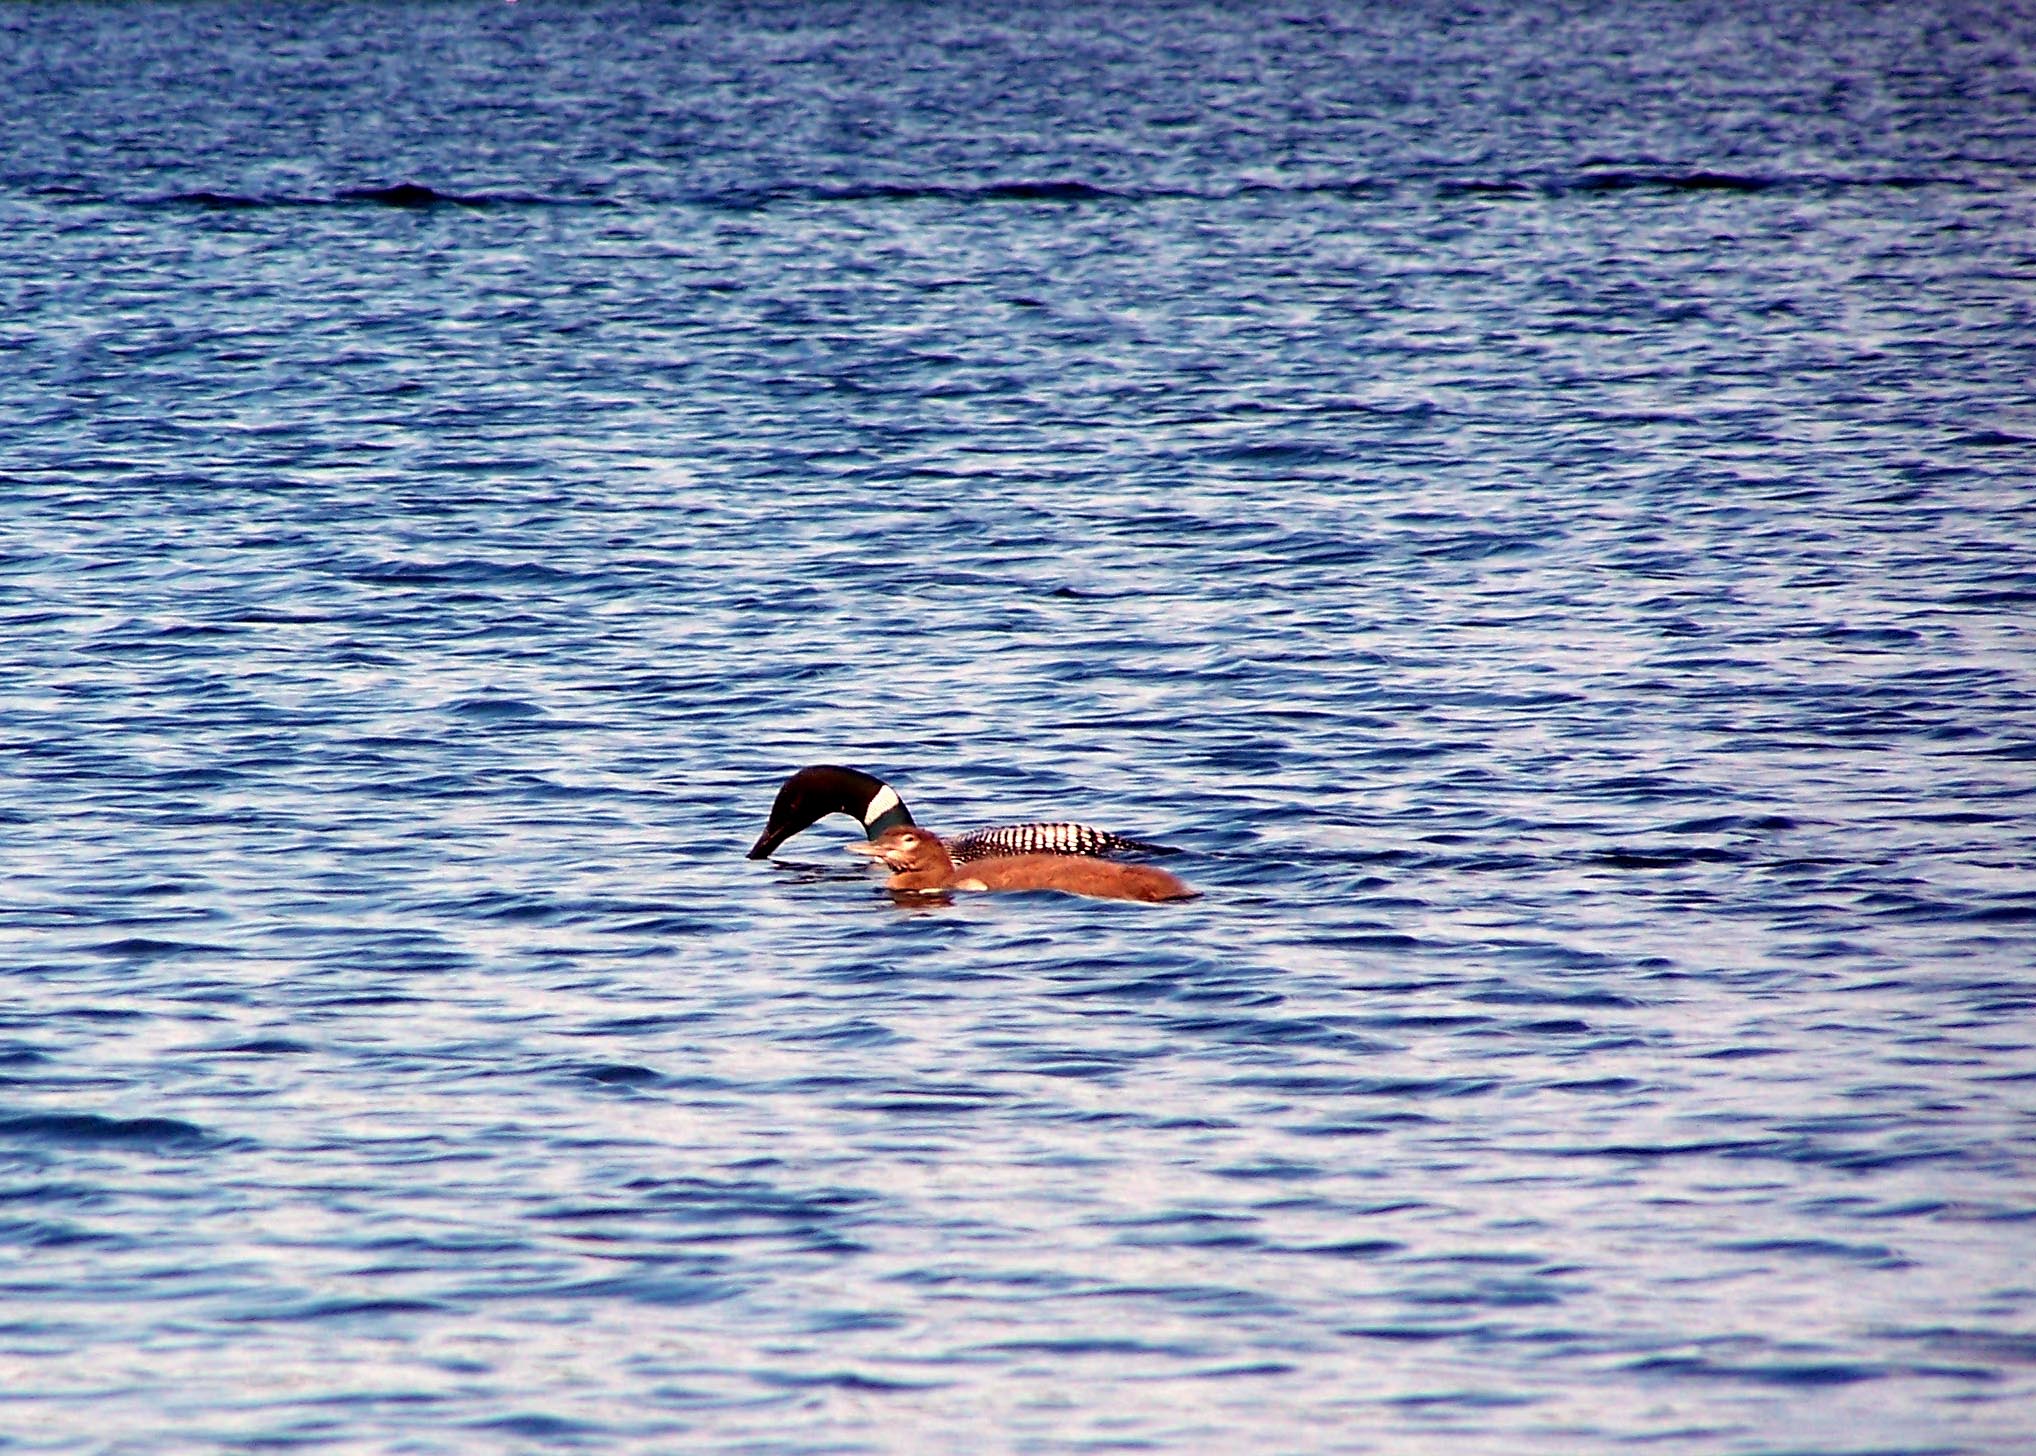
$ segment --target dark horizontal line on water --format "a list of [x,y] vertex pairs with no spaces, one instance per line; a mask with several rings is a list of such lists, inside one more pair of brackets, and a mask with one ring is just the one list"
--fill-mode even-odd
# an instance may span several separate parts
[[516,192],[483,192],[469,193],[444,191],[422,184],[405,182],[391,185],[344,188],[329,194],[247,194],[201,189],[120,200],[67,189],[59,195],[76,202],[124,202],[143,207],[184,207],[220,211],[372,206],[416,210],[439,208],[485,209],[506,208],[613,207],[622,205],[614,198],[592,195],[552,195]]
[[1878,188],[1910,189],[1938,185],[1960,185],[1956,179],[1918,176],[1858,177],[1824,174],[1745,174],[1706,170],[1587,168],[1579,172],[1550,173],[1527,178],[1473,179],[1445,179],[1437,187],[1445,195],[1537,196],[1639,191],[1681,193],[1713,192],[1754,193],[1780,190],[1801,192]]
[[1532,198],[1619,193],[1730,194],[1983,186],[1968,177],[1902,174],[1865,177],[1822,173],[1739,173],[1701,168],[1586,166],[1520,175],[1387,179],[1361,177],[1290,183],[1244,181],[1223,187],[1107,186],[1073,179],[1016,179],[963,183],[928,182],[788,183],[767,186],[719,188],[628,198],[602,194],[450,190],[412,181],[341,188],[329,193],[244,193],[203,188],[131,197],[110,196],[87,188],[55,185],[34,189],[34,195],[65,203],[227,211],[335,207],[379,207],[403,210],[649,207],[672,203],[729,211],[755,211],[783,205],[944,202],[967,205],[1187,202],[1225,202],[1258,197],[1370,197],[1427,189],[1441,197]]
[[1741,174],[1701,169],[1587,167],[1578,170],[1493,178],[1387,179],[1364,177],[1297,183],[1244,182],[1228,187],[1107,187],[1080,181],[1001,181],[975,184],[887,183],[824,186],[805,184],[693,194],[689,200],[704,205],[751,210],[780,203],[885,202],[938,201],[968,203],[1045,202],[1057,203],[1186,201],[1221,202],[1253,197],[1381,196],[1426,186],[1443,196],[1541,196],[1639,191],[1664,192],[1707,192],[1824,191],[1860,188],[1908,188],[1975,185],[1963,178],[1903,175],[1878,177],[1822,174]]

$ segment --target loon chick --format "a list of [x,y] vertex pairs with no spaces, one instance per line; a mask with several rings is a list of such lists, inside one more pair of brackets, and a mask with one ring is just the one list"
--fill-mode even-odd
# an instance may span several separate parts
[[888,830],[871,842],[848,845],[849,850],[881,860],[895,872],[887,883],[891,890],[924,891],[951,889],[1002,891],[1051,890],[1085,896],[1151,902],[1197,898],[1197,893],[1168,872],[1149,866],[1123,864],[1087,856],[1038,854],[981,858],[957,869],[946,845],[930,831],[901,825]]
[[[892,787],[857,769],[831,765],[815,765],[798,770],[785,781],[776,795],[765,829],[748,852],[749,859],[767,858],[780,844],[830,814],[842,813],[858,820],[871,841],[893,827],[913,824],[912,816]],[[1037,854],[1080,855],[1120,852],[1166,852],[1159,848],[1078,823],[1057,822],[1016,825],[975,831],[948,841],[947,849],[954,861],[967,862],[995,855]]]

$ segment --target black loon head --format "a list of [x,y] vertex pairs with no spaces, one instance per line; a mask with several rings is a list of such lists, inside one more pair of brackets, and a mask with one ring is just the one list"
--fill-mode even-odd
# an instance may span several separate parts
[[872,841],[893,826],[913,824],[912,817],[894,790],[876,777],[855,769],[831,765],[815,765],[798,770],[784,782],[775,798],[765,829],[747,854],[752,859],[767,858],[779,845],[831,813],[844,813],[858,820]]

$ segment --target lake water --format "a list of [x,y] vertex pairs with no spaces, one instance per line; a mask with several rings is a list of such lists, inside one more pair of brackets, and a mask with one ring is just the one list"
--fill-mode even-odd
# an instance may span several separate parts
[[[2036,1449],[2036,14],[2029,4],[1036,5],[987,19],[965,5],[54,4],[0,8],[0,1438],[13,1451],[743,1452],[2016,1453]],[[1202,900],[1152,908],[1027,894],[900,908],[830,819],[762,863],[743,858],[785,773],[817,761],[877,771],[937,830],[1058,816],[1164,841]]]

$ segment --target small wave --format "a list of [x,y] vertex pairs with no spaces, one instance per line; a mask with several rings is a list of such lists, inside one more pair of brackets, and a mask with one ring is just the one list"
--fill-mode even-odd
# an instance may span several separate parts
[[1271,1252],[1358,1259],[1374,1259],[1403,1252],[1407,1246],[1399,1241],[1384,1239],[1354,1239],[1326,1243],[1280,1246],[1267,1246]]
[[1604,1144],[1555,1146],[1542,1150],[1546,1156],[1561,1158],[1623,1158],[1657,1160],[1699,1156],[1730,1156],[1773,1155],[1778,1145],[1772,1140],[1746,1139],[1700,1139],[1682,1143],[1608,1143]]
[[1192,1016],[1169,1019],[1168,1031],[1206,1038],[1237,1046],[1279,1045],[1304,1045],[1335,1048],[1358,1054],[1388,1050],[1387,1044],[1314,1019],[1300,1018],[1232,1016]]
[[452,193],[417,184],[401,183],[393,186],[345,189],[334,194],[330,202],[336,205],[371,205],[407,209],[454,207],[468,209],[512,208],[545,208],[613,205],[610,199],[594,196],[569,197],[517,192]]
[[1607,1077],[1550,1082],[1543,1085],[1549,1090],[1582,1093],[1624,1095],[1639,1092],[1646,1084],[1638,1080],[1628,1077],[1613,1076]]
[[650,1068],[628,1064],[599,1064],[575,1069],[575,1075],[584,1080],[607,1086],[634,1087],[659,1084],[665,1080],[662,1074]]
[[1106,186],[1073,179],[1021,179],[974,183],[916,182],[855,183],[839,185],[790,184],[774,187],[721,189],[693,194],[688,200],[697,205],[739,211],[754,211],[782,204],[946,202],[965,205],[1015,203],[1085,204],[1098,203],[1205,202],[1218,203],[1253,197],[1369,197],[1391,189],[1392,184],[1363,178],[1288,183],[1254,182],[1207,188],[1156,186]]
[[118,1235],[92,1230],[63,1221],[36,1219],[0,1223],[0,1239],[17,1247],[32,1249],[60,1249],[86,1247],[127,1249],[135,1247],[134,1241]]
[[1899,1269],[1911,1267],[1913,1262],[1884,1245],[1855,1245],[1827,1239],[1773,1239],[1763,1240],[1729,1241],[1716,1246],[1722,1250],[1736,1253],[1834,1259],[1882,1269]]
[[1527,197],[1536,195],[1545,190],[1521,179],[1450,179],[1439,183],[1436,190],[1445,196],[1488,196]]
[[1229,1079],[1230,1086],[1305,1096],[1371,1096],[1397,1098],[1456,1098],[1482,1096],[1498,1090],[1500,1084],[1495,1078],[1451,1077],[1432,1079],[1381,1077],[1375,1078],[1339,1076],[1331,1074],[1249,1074]]
[[960,200],[1083,202],[1119,199],[1128,195],[1078,181],[1039,181],[1021,180],[988,184],[977,188],[959,190]]
[[2026,435],[2020,435],[1997,429],[1987,428],[1960,435],[1953,443],[1969,447],[1991,449],[1998,448],[2020,448],[2036,443],[2036,439]]
[[1206,1353],[1198,1347],[1177,1343],[1150,1342],[1131,1338],[1071,1337],[1062,1339],[1043,1339],[996,1342],[975,1347],[976,1352],[1011,1355],[1062,1356],[1100,1356],[1123,1357],[1133,1356],[1194,1357]]
[[1351,1338],[1379,1340],[1396,1343],[1422,1343],[1456,1339],[1479,1332],[1474,1328],[1455,1323],[1445,1324],[1409,1324],[1344,1327],[1338,1333]]
[[1694,864],[1721,864],[1743,863],[1751,857],[1745,852],[1723,848],[1663,846],[1659,847],[1614,847],[1585,853],[1581,858],[1583,863],[1623,869],[1646,869],[1673,868]]
[[222,1044],[204,1048],[208,1053],[217,1054],[262,1055],[286,1055],[309,1053],[313,1048],[305,1043],[285,1037],[272,1036]]
[[1727,814],[1702,816],[1685,819],[1663,826],[1658,832],[1669,834],[1703,834],[1745,831],[1790,830],[1798,827],[1798,821],[1785,815],[1769,814],[1747,815]]
[[[1347,464],[1357,457],[1357,451],[1350,444],[1325,444],[1307,441],[1279,441],[1275,440],[1229,445],[1207,451],[1207,459],[1227,463],[1281,467],[1330,466]],[[1361,556],[1374,555],[1374,548],[1363,547]]]
[[1610,170],[1588,172],[1572,181],[1568,190],[1587,192],[1654,190],[1680,192],[1719,191],[1752,193],[1770,190],[1779,184],[1772,178],[1703,170],[1688,172],[1666,172]]
[[470,1423],[469,1429],[499,1433],[535,1441],[579,1444],[584,1439],[601,1433],[601,1428],[593,1423],[541,1413],[523,1413],[500,1418]]
[[345,189],[336,194],[336,200],[343,203],[368,203],[397,208],[424,208],[445,205],[469,207],[490,205],[491,199],[480,195],[466,195],[442,192],[428,186],[407,182],[381,187]]
[[1986,924],[2023,924],[2036,923],[2036,905],[2028,902],[2017,902],[1991,906],[1982,906],[1964,912],[1959,918],[1969,923]]
[[121,202],[148,208],[186,208],[221,212],[311,208],[375,206],[405,210],[573,207],[614,205],[611,199],[597,196],[560,196],[519,192],[455,192],[411,181],[387,185],[347,187],[328,194],[267,194],[198,189],[126,199],[86,194],[65,197],[68,201]]
[[875,1393],[946,1389],[946,1382],[909,1382],[864,1375],[851,1371],[806,1373],[802,1372],[761,1371],[755,1377],[760,1383],[790,1389],[826,1388]]
[[460,557],[437,561],[379,560],[363,563],[347,573],[349,579],[363,584],[413,586],[462,585],[505,583],[552,585],[582,581],[581,575],[536,561],[522,560],[501,561],[470,557]]
[[1956,591],[1945,596],[1943,600],[1948,605],[1964,607],[2015,608],[2036,605],[2036,587],[2007,586],[1979,588]]
[[153,960],[204,952],[223,953],[228,948],[205,943],[168,940],[142,936],[132,936],[104,942],[87,947],[93,953],[113,958]]
[[1607,991],[1588,990],[1568,992],[1525,986],[1503,986],[1491,989],[1466,993],[1467,1000],[1485,1004],[1548,1006],[1603,1009],[1631,1009],[1641,1004],[1636,998]]
[[1815,1363],[1727,1364],[1694,1357],[1654,1357],[1631,1364],[1626,1368],[1637,1373],[1797,1387],[1818,1387],[1849,1384],[1882,1377],[1888,1372],[1878,1367],[1843,1362]]
[[[546,1292],[560,1298],[617,1297],[636,1304],[664,1308],[677,1308],[718,1302],[735,1297],[742,1291],[728,1280],[705,1277],[631,1274],[556,1286]],[[501,1291],[504,1297],[522,1296],[528,1291]]]
[[1852,627],[1841,623],[1817,629],[1807,634],[1810,639],[1854,645],[1904,647],[1917,645],[1923,641],[1922,634],[1912,629],[1893,627]]
[[313,1300],[285,1307],[224,1315],[224,1319],[232,1323],[311,1322],[397,1315],[442,1313],[449,1308],[446,1304],[432,1300],[393,1298],[330,1298]]
[[836,1105],[845,1111],[874,1113],[886,1115],[922,1115],[961,1116],[980,1112],[987,1106],[1008,1100],[1007,1095],[995,1092],[960,1089],[948,1094],[912,1089],[898,1089],[890,1093],[863,1099],[847,1099]]
[[1984,1361],[2036,1368],[2036,1335],[2002,1329],[1945,1327],[1940,1326],[1911,1329],[1894,1329],[1887,1332],[1891,1337],[1923,1343],[1932,1348],[1980,1359]]
[[448,705],[447,711],[461,717],[485,721],[534,718],[546,716],[540,706],[518,698],[485,695],[458,700]]
[[178,1119],[159,1117],[124,1119],[86,1113],[46,1113],[0,1117],[0,1139],[10,1138],[69,1147],[124,1146],[148,1149],[182,1147],[215,1143],[217,1139],[202,1128]]
[[870,1047],[896,1044],[903,1039],[895,1032],[880,1024],[859,1017],[837,1024],[783,1034],[777,1039],[788,1042],[838,1047]]
[[1076,180],[1038,180],[1023,179],[972,184],[942,183],[876,183],[830,186],[797,184],[765,189],[732,189],[695,195],[693,202],[736,210],[754,210],[782,203],[947,202],[964,204],[1014,202],[1084,203],[1110,201],[1147,200],[1151,193],[1119,191]]
[[[1138,185],[1114,186],[1067,178],[1024,178],[979,182],[915,181],[723,187],[689,193],[681,200],[702,207],[747,213],[785,204],[945,203],[979,205],[1022,203],[1065,205],[1182,202],[1224,203],[1249,198],[1366,198],[1426,186],[1442,197],[1529,199],[1569,194],[1802,192],[1961,185],[1960,179],[1925,175],[1853,176],[1822,174],[1758,174],[1713,170],[1586,163],[1580,170],[1550,174],[1448,177],[1429,183],[1356,177],[1291,181],[1245,181],[1226,186],[1196,187]],[[125,197],[74,187],[44,187],[36,194],[66,205],[118,205],[228,212],[335,207],[375,207],[411,211],[623,206],[618,199],[594,193],[568,195],[510,190],[461,191],[408,180],[393,183],[342,187],[329,193],[260,193],[207,188]],[[2020,444],[2018,437],[1988,430],[1961,442],[1982,445]]]
[[1576,194],[1657,193],[1680,194],[1716,193],[1755,194],[1776,191],[1813,192],[1885,188],[1908,189],[1948,184],[1956,179],[1914,175],[1852,176],[1826,174],[1756,174],[1697,168],[1622,165],[1588,161],[1579,170],[1530,176],[1448,178],[1436,183],[1436,191],[1444,196],[1531,198]]
[[180,205],[212,210],[256,209],[277,205],[275,200],[239,194],[223,193],[202,189],[189,192],[172,194],[146,200],[157,205]]

